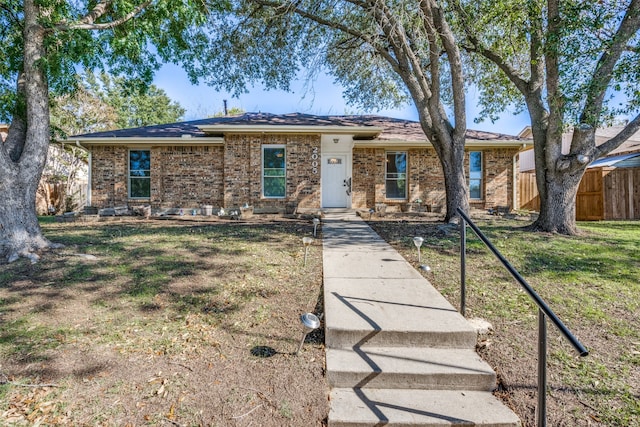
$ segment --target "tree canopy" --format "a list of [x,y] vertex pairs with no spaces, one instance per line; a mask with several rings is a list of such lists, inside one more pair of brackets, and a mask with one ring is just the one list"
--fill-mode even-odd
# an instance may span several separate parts
[[94,74],[91,70],[87,70],[82,75],[78,75],[78,86],[72,93],[60,96],[53,100],[51,114],[53,127],[60,130],[64,136],[123,128],[139,127],[180,121],[186,110],[177,102],[170,99],[164,90],[152,84],[151,86],[140,85],[130,81],[124,77],[112,76],[107,73]]
[[50,98],[72,92],[75,87],[77,69],[107,70],[115,75],[125,75],[147,85],[151,83],[154,72],[162,62],[178,63],[182,52],[203,45],[191,41],[208,39],[210,34],[207,26],[209,10],[225,5],[213,2],[184,0],[180,2],[165,0],[102,0],[95,2],[72,0],[4,0],[0,5],[0,49],[4,57],[0,65],[0,119],[11,122],[7,138],[0,147],[0,198],[4,201],[0,206],[0,253],[12,262],[22,255],[37,261],[36,251],[53,246],[43,235],[38,224],[34,205],[36,190],[45,162],[50,135]]
[[[523,3],[512,0],[490,1],[451,0],[451,4],[461,41],[466,50],[474,54],[471,63],[475,70],[470,75],[481,89],[484,115],[493,118],[508,105],[514,103],[529,112],[534,140],[537,184],[541,199],[540,215],[533,228],[564,233],[575,233],[575,199],[579,182],[588,164],[618,147],[640,128],[640,32],[640,1],[529,0]],[[595,144],[595,129],[609,123],[621,115],[629,115],[630,119],[622,131],[600,146]],[[569,153],[562,153],[562,133],[570,128],[573,132]],[[626,101],[619,103],[621,93]]]
[[375,110],[410,102],[416,107],[423,130],[433,144],[443,168],[447,205],[446,220],[456,217],[456,208],[468,209],[467,187],[464,170],[464,140],[466,132],[465,95],[461,56],[441,5],[435,0],[425,0],[417,2],[384,2],[376,0],[313,1],[235,0],[216,21],[216,42],[210,45],[206,55],[189,63],[189,71],[194,76],[202,75],[209,66],[217,71],[205,80],[212,85],[241,92],[253,81],[260,81],[268,88],[288,88],[288,83],[303,69],[311,79],[316,72],[327,71],[346,89],[344,95],[349,104],[367,110]]

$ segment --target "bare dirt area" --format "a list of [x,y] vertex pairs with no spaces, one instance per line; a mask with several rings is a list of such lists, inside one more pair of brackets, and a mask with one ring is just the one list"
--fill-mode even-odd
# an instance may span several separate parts
[[289,219],[267,216],[244,221],[209,221],[121,219],[103,222],[43,223],[46,236],[67,246],[62,250],[45,253],[35,266],[24,260],[3,266],[0,275],[0,425],[140,426],[144,425],[205,426],[325,426],[328,409],[328,389],[324,374],[324,338],[321,329],[308,335],[300,354],[295,354],[303,332],[299,317],[306,312],[322,313],[322,258],[320,238],[309,247],[306,266],[302,236],[311,236],[314,227],[309,219]]

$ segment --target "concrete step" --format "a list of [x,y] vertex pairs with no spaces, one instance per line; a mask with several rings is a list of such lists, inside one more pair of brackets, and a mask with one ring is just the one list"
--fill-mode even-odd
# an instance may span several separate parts
[[375,277],[367,278],[352,278],[324,277],[325,294],[326,328],[325,342],[328,348],[350,348],[354,346],[386,346],[460,348],[475,348],[477,334],[475,330],[453,306],[427,281],[421,277],[415,278],[411,277],[413,273],[419,275],[414,269],[405,267],[393,279]]
[[367,388],[451,390],[469,390],[492,391],[496,385],[496,375],[492,368],[472,349],[447,349],[412,347],[365,347],[354,349],[326,349],[327,379],[331,387],[346,388],[350,387]]
[[382,389],[354,389],[336,388],[331,391],[330,399],[331,400],[328,427],[361,427],[382,426],[431,427],[454,426],[517,427],[521,425],[519,418],[489,392],[473,391],[416,390]]

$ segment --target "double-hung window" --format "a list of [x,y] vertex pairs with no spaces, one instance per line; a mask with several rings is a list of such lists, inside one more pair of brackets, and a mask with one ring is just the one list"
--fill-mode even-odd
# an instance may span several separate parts
[[482,152],[478,151],[473,151],[469,153],[469,190],[471,199],[482,199],[483,175],[483,165]]
[[129,150],[129,198],[150,198],[150,150]]
[[265,145],[262,149],[262,182],[263,196],[266,198],[284,198],[286,195],[286,151],[284,145]]
[[385,176],[386,198],[389,199],[406,199],[407,175],[407,152],[386,152],[386,171]]

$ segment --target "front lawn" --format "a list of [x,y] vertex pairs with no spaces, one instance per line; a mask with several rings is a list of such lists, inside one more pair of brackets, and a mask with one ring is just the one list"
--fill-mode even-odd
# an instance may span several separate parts
[[[571,237],[522,231],[525,221],[486,218],[477,224],[510,262],[545,300],[590,352],[588,357],[580,358],[554,327],[549,323],[549,365],[548,426],[640,426],[640,222],[606,222],[580,223],[581,235]],[[480,353],[498,372],[501,387],[498,392],[516,411],[526,426],[534,426],[537,382],[537,307],[468,227],[467,292],[467,316],[488,319],[494,325],[494,332],[479,344]],[[417,253],[412,240],[413,235],[425,237],[421,261],[431,267],[431,271],[422,273],[458,308],[460,304],[459,231],[433,222],[390,218],[371,222],[372,226],[410,261],[417,266]]]
[[303,331],[298,317],[306,311],[321,311],[322,257],[319,239],[310,248],[306,268],[301,237],[312,235],[311,221],[264,218],[246,223],[226,221],[208,222],[127,219],[121,221],[61,223],[46,221],[42,224],[46,237],[66,245],[62,250],[45,253],[37,265],[24,260],[2,266],[0,273],[0,425],[88,425],[113,426],[138,425],[277,426],[322,425],[328,412],[328,387],[325,382],[323,337],[320,331],[309,335],[300,356],[294,355]]

